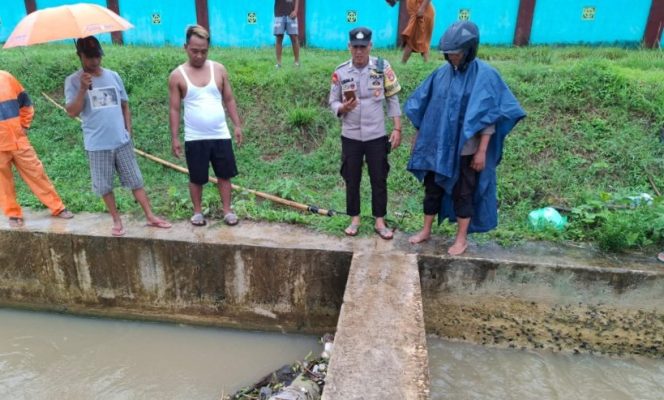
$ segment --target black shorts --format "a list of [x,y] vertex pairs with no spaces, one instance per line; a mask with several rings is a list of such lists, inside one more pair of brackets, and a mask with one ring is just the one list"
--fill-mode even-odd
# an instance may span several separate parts
[[[454,211],[457,218],[474,218],[474,196],[478,181],[479,173],[471,168],[471,165],[474,155],[469,155],[460,157],[460,171],[458,179],[453,188],[452,196]],[[425,215],[435,215],[439,213],[441,208],[441,202],[444,195],[448,195],[442,187],[435,183],[435,173],[429,170],[424,180],[425,194],[423,202],[423,211]]]
[[186,160],[189,171],[190,182],[199,185],[203,185],[208,182],[209,178],[208,172],[210,163],[211,164],[216,177],[223,179],[230,179],[238,174],[237,168],[232,146],[232,141],[229,139],[216,139],[212,140],[207,140],[185,141],[185,150]]

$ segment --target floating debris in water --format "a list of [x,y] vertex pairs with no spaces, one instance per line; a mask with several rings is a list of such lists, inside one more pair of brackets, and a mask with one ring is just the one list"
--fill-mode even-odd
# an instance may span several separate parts
[[311,353],[305,357],[304,361],[298,361],[290,365],[285,365],[272,373],[264,377],[251,387],[244,388],[229,396],[222,396],[222,400],[239,400],[248,399],[271,400],[319,400],[322,393],[328,368],[329,358],[333,350],[334,335],[326,334],[321,339],[324,349],[320,356],[312,358]]

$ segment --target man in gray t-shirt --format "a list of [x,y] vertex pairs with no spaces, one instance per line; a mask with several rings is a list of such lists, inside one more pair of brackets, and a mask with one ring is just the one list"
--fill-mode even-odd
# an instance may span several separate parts
[[170,228],[171,224],[153,214],[148,198],[143,187],[143,180],[133,150],[133,146],[130,139],[131,129],[131,116],[128,104],[128,98],[122,80],[116,72],[101,67],[101,61],[104,53],[96,37],[90,36],[77,40],[76,47],[82,68],[66,78],[65,83],[66,112],[72,117],[81,116],[84,139],[84,145],[88,158],[91,172],[93,191],[102,198],[113,220],[113,226],[111,232],[112,236],[123,236],[125,232],[117,207],[113,191],[113,182],[115,171],[119,174],[121,183],[132,190],[134,196],[143,209],[147,220],[147,225],[158,228]]
[[66,103],[69,104],[75,100],[80,91],[84,96],[83,108],[80,113],[84,138],[84,146],[86,151],[112,150],[130,142],[129,132],[125,126],[125,121],[123,109],[128,103],[128,98],[122,80],[116,72],[103,68],[99,66],[99,76],[92,76],[92,87],[81,89],[81,80],[84,70],[80,69],[66,78],[65,85],[65,93]]

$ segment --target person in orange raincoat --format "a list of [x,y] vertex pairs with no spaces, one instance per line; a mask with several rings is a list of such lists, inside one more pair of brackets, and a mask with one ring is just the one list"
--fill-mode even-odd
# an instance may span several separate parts
[[11,227],[21,227],[24,223],[22,209],[17,202],[12,168],[12,164],[26,183],[39,200],[50,210],[52,215],[63,218],[68,219],[74,216],[65,206],[45,172],[42,164],[28,139],[27,134],[34,115],[34,111],[30,98],[18,80],[8,72],[0,70],[0,205],[9,221]]
[[407,0],[406,8],[409,16],[409,20],[407,26],[401,33],[404,44],[402,59],[402,63],[406,64],[412,52],[421,53],[425,63],[429,58],[429,52],[433,28],[435,13],[431,0]]

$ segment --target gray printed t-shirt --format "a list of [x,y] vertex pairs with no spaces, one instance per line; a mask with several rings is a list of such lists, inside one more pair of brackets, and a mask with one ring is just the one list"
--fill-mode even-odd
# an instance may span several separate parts
[[[92,76],[92,89],[86,92],[83,109],[80,115],[82,122],[82,127],[84,138],[84,146],[87,151],[113,150],[129,142],[130,138],[125,126],[120,102],[129,100],[128,99],[122,80],[116,72],[102,68],[102,74],[98,77]],[[80,87],[80,75],[84,72],[80,69],[65,79],[65,97],[67,105],[75,99]]]

